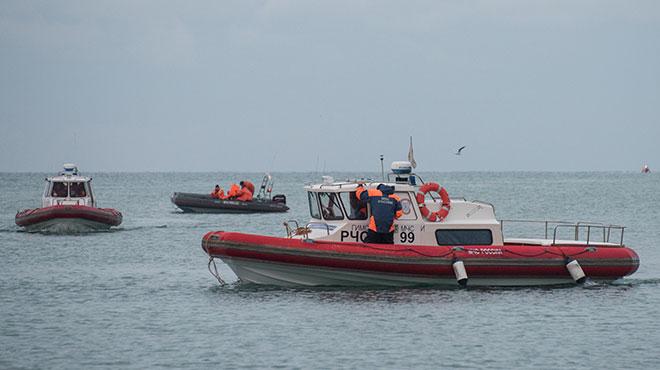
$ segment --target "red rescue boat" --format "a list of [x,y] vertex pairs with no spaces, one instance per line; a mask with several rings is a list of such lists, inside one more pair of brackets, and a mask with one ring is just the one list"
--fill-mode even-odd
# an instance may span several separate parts
[[[522,221],[502,221],[495,218],[494,207],[487,203],[462,199],[450,199],[442,187],[432,182],[416,186],[418,176],[406,169],[406,162],[394,162],[394,181],[389,182],[401,200],[404,215],[395,221],[394,245],[364,243],[369,210],[362,209],[355,196],[357,186],[375,187],[382,183],[353,181],[339,182],[330,181],[306,187],[312,221],[300,228],[295,221],[285,222],[287,237],[277,237],[218,231],[207,233],[202,240],[202,248],[210,257],[209,268],[216,257],[224,261],[241,280],[252,283],[287,286],[400,286],[421,285],[522,286],[557,285],[581,283],[588,279],[596,281],[612,281],[630,275],[639,268],[639,256],[623,244],[623,226],[581,222],[525,221],[524,225],[545,225],[545,235],[541,238],[503,238],[504,224],[518,224]],[[427,192],[438,192],[439,197],[426,200]],[[567,239],[559,238],[566,233],[572,236]],[[216,270],[211,272],[222,282]]]
[[[631,274],[637,270],[639,263],[638,255],[628,247],[572,245],[539,246],[510,243],[499,246],[459,246],[389,245],[273,237],[219,231],[207,233],[203,238],[202,247],[208,255],[222,259],[242,280],[259,284],[277,285],[336,286],[369,286],[373,285],[394,286],[425,285],[466,285],[469,279],[470,286],[524,286],[573,284],[584,277],[600,281],[612,281]],[[568,265],[578,262],[583,274],[576,279],[572,277]]]
[[91,178],[80,176],[76,166],[72,164],[64,164],[64,171],[57,176],[46,179],[47,183],[42,199],[42,208],[30,209],[17,212],[15,219],[17,225],[23,227],[28,231],[35,231],[73,233],[108,229],[113,226],[119,226],[122,221],[122,215],[118,210],[107,208],[98,208],[91,187]]

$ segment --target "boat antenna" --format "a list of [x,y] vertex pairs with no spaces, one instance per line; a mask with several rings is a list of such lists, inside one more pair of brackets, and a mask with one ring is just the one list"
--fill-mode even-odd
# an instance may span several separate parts
[[272,160],[271,164],[270,171],[274,171],[274,166],[277,154],[276,152],[274,153],[273,154]]
[[385,182],[384,165],[383,163],[384,157],[381,153],[380,158],[381,166],[381,170],[382,178],[383,182]]

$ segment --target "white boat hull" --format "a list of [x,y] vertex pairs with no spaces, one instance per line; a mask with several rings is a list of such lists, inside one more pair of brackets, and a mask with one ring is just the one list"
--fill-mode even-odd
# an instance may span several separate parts
[[[429,285],[451,287],[458,287],[456,279],[405,275],[401,274],[369,272],[334,268],[325,268],[282,263],[277,263],[248,259],[223,257],[221,258],[242,281],[256,284],[282,286],[390,286],[395,287]],[[514,278],[508,277],[504,278],[469,278],[468,286],[539,286],[576,285],[570,276],[551,278],[538,278],[528,277]]]

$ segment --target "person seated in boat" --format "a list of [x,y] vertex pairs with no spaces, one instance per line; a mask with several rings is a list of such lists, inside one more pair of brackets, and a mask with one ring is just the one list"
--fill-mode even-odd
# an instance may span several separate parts
[[54,182],[51,194],[52,197],[67,197],[67,187],[65,183],[63,182]]
[[234,199],[239,195],[240,189],[239,185],[235,184],[232,184],[229,190],[226,195],[223,199],[233,200]]
[[394,220],[399,218],[403,213],[399,197],[394,194],[394,187],[381,184],[375,189],[366,189],[360,184],[355,192],[362,205],[370,204],[371,214],[367,236],[365,240],[366,243],[393,244],[394,224]]
[[224,191],[220,186],[216,184],[214,190],[210,193],[211,197],[215,199],[224,199]]
[[247,188],[254,196],[255,188],[254,184],[249,181],[245,180],[244,180],[239,183],[242,189],[243,188]]
[[253,193],[248,186],[249,185],[247,184],[252,185],[252,190],[254,190],[254,184],[253,186],[250,182],[244,181],[240,181],[241,187],[238,192],[235,200],[242,201],[251,201],[253,198]]
[[69,189],[70,197],[74,198],[77,197],[85,197],[86,193],[84,183],[80,182],[72,182],[70,185],[70,191]]

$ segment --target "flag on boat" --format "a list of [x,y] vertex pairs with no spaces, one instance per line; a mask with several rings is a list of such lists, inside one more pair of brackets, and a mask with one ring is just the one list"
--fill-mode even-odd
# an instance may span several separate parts
[[416,168],[416,163],[414,157],[413,149],[412,136],[410,136],[410,142],[408,156],[408,160],[413,168]]

